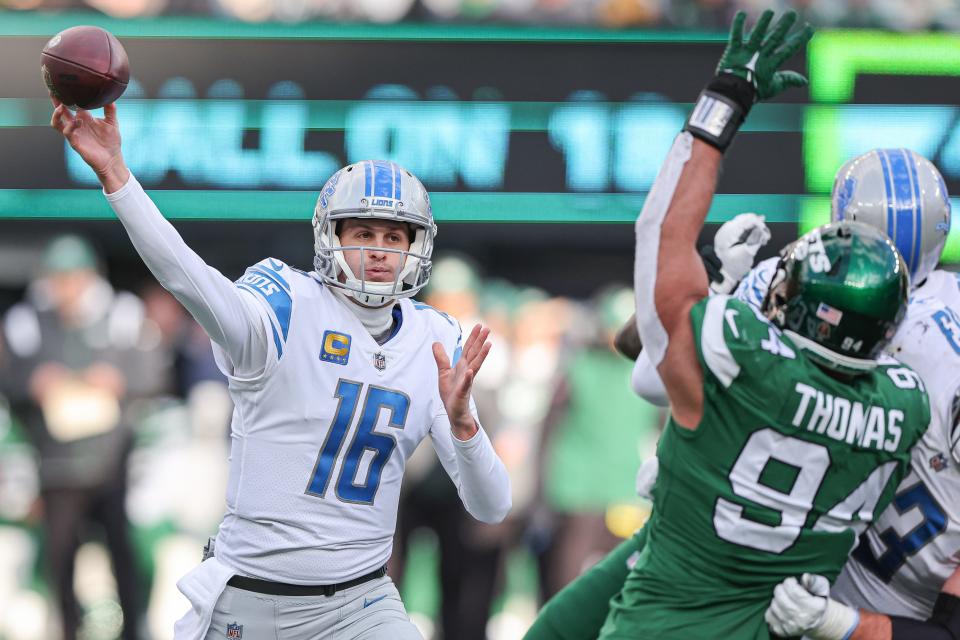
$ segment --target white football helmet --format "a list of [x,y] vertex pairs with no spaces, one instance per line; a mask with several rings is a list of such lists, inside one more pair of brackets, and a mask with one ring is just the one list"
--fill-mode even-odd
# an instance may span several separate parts
[[937,265],[951,226],[951,207],[948,194],[941,174],[929,160],[909,149],[875,149],[850,160],[837,173],[832,192],[832,221],[852,220],[866,223],[886,233],[900,252],[909,270],[911,287],[919,286]]
[[[326,284],[346,291],[362,304],[374,307],[381,306],[392,300],[415,295],[427,284],[431,271],[431,256],[437,228],[433,220],[429,196],[422,184],[413,174],[394,162],[366,160],[349,165],[336,172],[323,187],[318,198],[313,219],[315,239],[314,269]],[[377,248],[377,252],[402,253],[401,266],[392,282],[373,282],[363,280],[353,273],[344,257],[344,250],[361,251],[361,265],[364,264],[367,248],[341,245],[337,225],[338,221],[349,218],[373,218],[408,223],[415,232],[408,251]]]

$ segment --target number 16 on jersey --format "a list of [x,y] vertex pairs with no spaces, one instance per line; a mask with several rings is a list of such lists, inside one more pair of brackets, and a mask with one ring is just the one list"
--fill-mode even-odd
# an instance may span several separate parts
[[[345,457],[340,455],[346,436],[356,414],[363,383],[340,379],[335,394],[339,401],[330,429],[322,446],[312,475],[306,490],[308,494],[324,499],[337,459],[343,458],[335,488],[335,494],[341,501],[362,504],[373,504],[379,485],[382,471],[396,447],[396,441],[393,436],[373,431],[382,408],[390,411],[387,427],[403,430],[410,404],[409,396],[401,392],[372,385],[368,386],[353,439],[348,448]],[[367,473],[359,482],[355,482],[364,454],[369,451],[373,455],[368,457]]]

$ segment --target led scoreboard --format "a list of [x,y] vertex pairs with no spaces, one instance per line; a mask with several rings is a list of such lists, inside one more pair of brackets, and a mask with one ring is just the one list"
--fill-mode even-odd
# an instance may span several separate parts
[[[693,99],[712,70],[725,38],[716,34],[683,36],[484,27],[307,25],[292,26],[227,24],[204,20],[97,21],[121,38],[132,62],[133,81],[118,105],[126,158],[133,171],[170,217],[301,218],[308,216],[315,193],[338,166],[364,158],[393,158],[418,175],[432,192],[438,219],[537,221],[627,221],[633,219]],[[15,61],[0,92],[0,216],[100,216],[108,213],[95,191],[93,174],[48,126],[50,106],[39,78],[39,53],[47,37],[66,25],[92,21],[90,16],[48,18],[6,13],[0,23],[0,57]],[[765,205],[752,194],[774,194],[784,220],[793,216],[792,194],[802,193],[800,103],[761,106],[749,125],[758,133],[728,165],[717,216]],[[761,148],[786,147],[781,170],[755,172],[768,163],[750,160],[759,140]]]
[[[134,79],[118,106],[127,164],[171,218],[306,219],[321,185],[339,166],[365,158],[395,159],[419,176],[430,190],[439,220],[538,222],[631,222],[697,93],[713,71],[726,34],[600,31],[451,25],[249,25],[183,17],[124,21],[86,15],[40,16],[0,12],[0,56],[6,69],[0,104],[0,217],[109,217],[92,173],[48,126],[50,108],[39,73],[39,53],[48,36],[70,25],[93,22],[121,37],[130,57]],[[770,221],[811,225],[825,219],[833,172],[849,157],[875,146],[908,146],[931,158],[943,170],[950,191],[960,194],[960,92],[960,36],[827,31],[816,34],[806,57],[793,62],[811,78],[810,91],[794,91],[754,109],[726,162],[710,219],[716,223],[747,209],[765,214]],[[952,238],[947,250],[960,259],[960,248]]]

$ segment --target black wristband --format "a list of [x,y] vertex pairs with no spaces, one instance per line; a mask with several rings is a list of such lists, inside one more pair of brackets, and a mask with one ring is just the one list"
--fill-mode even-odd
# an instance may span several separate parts
[[956,640],[956,636],[951,633],[939,625],[928,621],[921,621],[898,616],[890,616],[891,624],[891,636],[892,640]]
[[756,96],[756,91],[752,84],[746,80],[730,73],[720,73],[702,91],[687,121],[684,130],[713,146],[722,152],[726,150],[753,104]]
[[898,616],[891,616],[892,640],[960,640],[960,598],[946,593],[940,592],[930,617],[927,621],[920,621]]
[[756,89],[751,82],[731,73],[720,73],[711,80],[704,89],[723,96],[736,103],[745,118],[756,100]]
[[960,597],[955,596],[942,591],[938,596],[930,618],[931,621],[939,624],[951,634],[954,639],[960,639]]
[[722,267],[722,263],[717,255],[713,245],[704,245],[699,249],[699,253],[707,274],[710,283],[721,283],[725,279],[721,271]]

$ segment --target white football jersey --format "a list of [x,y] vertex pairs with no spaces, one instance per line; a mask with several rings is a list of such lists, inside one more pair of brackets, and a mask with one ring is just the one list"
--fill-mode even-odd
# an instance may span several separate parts
[[960,280],[957,273],[941,270],[932,271],[925,281],[911,294],[911,302],[933,299],[956,309],[960,304]]
[[756,308],[760,309],[780,259],[776,257],[771,257],[760,262],[748,273],[740,283],[734,293],[735,297]]
[[[267,258],[249,269],[236,286],[262,303],[268,335],[272,336],[271,356],[264,374],[252,379],[229,378],[229,388],[235,403],[226,514],[220,526],[216,544],[217,557],[248,575],[294,584],[332,584],[360,576],[382,567],[391,554],[401,483],[406,460],[429,433],[442,464],[456,481],[457,466],[449,423],[438,392],[437,369],[430,345],[440,342],[453,362],[459,354],[461,335],[458,323],[447,315],[409,299],[399,300],[399,326],[388,342],[378,345],[348,306],[315,276],[291,268],[279,261]],[[231,369],[224,352],[214,345],[219,364],[228,374]]]
[[889,352],[921,374],[930,398],[931,426],[912,454],[911,471],[898,488],[896,496],[874,525],[864,535],[833,589],[833,596],[844,603],[889,614],[925,619],[929,616],[941,587],[960,562],[960,455],[952,450],[955,439],[955,397],[960,385],[960,294],[954,274],[937,270],[912,294],[907,316],[890,345]]

